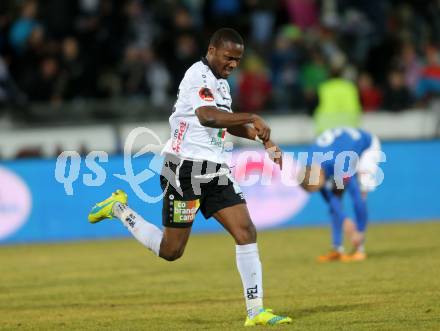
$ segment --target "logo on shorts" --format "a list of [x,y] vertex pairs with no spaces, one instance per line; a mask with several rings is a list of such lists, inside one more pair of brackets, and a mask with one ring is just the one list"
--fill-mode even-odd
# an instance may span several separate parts
[[177,200],[173,201],[173,207],[174,211],[173,216],[173,222],[176,223],[188,223],[193,222],[193,221],[198,210],[200,205],[200,201],[201,200],[197,199],[196,200],[188,201],[179,201]]
[[199,95],[202,100],[207,101],[209,102],[214,101],[214,97],[212,92],[209,88],[205,87],[204,87],[199,90]]

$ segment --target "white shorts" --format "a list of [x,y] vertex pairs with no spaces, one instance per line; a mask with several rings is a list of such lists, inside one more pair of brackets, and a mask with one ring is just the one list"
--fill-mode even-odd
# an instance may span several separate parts
[[381,183],[383,178],[379,178],[378,173],[378,162],[384,161],[383,154],[381,150],[381,146],[380,141],[377,137],[373,135],[370,147],[365,150],[360,157],[357,171],[360,184],[361,192],[370,192],[375,190],[377,186]]

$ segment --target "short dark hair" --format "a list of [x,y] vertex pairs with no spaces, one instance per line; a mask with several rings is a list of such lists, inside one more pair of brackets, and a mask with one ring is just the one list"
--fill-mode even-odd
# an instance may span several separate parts
[[239,33],[235,30],[231,28],[221,28],[214,32],[214,33],[211,37],[210,41],[210,45],[215,46],[213,47],[218,47],[222,46],[223,43],[230,42],[241,45],[244,45],[243,39]]

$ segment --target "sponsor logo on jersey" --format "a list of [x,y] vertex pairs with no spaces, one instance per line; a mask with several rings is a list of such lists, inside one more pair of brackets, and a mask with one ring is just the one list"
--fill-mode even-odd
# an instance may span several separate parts
[[220,129],[217,136],[218,137],[222,139],[224,139],[226,133],[226,129],[222,128],[224,129]]
[[202,100],[207,101],[209,102],[214,101],[214,96],[212,92],[209,88],[205,87],[204,87],[199,90],[199,95]]
[[174,138],[172,143],[172,147],[173,151],[178,153],[180,150],[182,141],[183,141],[185,133],[188,128],[188,123],[183,121],[180,121],[178,129],[175,130],[174,134]]
[[174,200],[173,203],[173,207],[174,211],[173,216],[173,222],[176,223],[188,223],[193,222],[200,205],[200,201],[201,200],[197,199],[196,200],[186,201],[182,201]]
[[218,130],[217,135],[211,137],[210,145],[214,145],[220,148],[223,148],[224,144],[224,140],[226,132],[226,129],[219,129],[219,132]]

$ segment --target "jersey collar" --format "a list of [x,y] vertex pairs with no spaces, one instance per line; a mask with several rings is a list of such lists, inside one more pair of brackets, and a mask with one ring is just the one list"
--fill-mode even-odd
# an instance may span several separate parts
[[221,79],[223,78],[218,75],[216,73],[210,65],[207,59],[205,58],[207,57],[202,57],[201,60],[204,65],[208,66],[211,71],[216,78],[217,79]]

